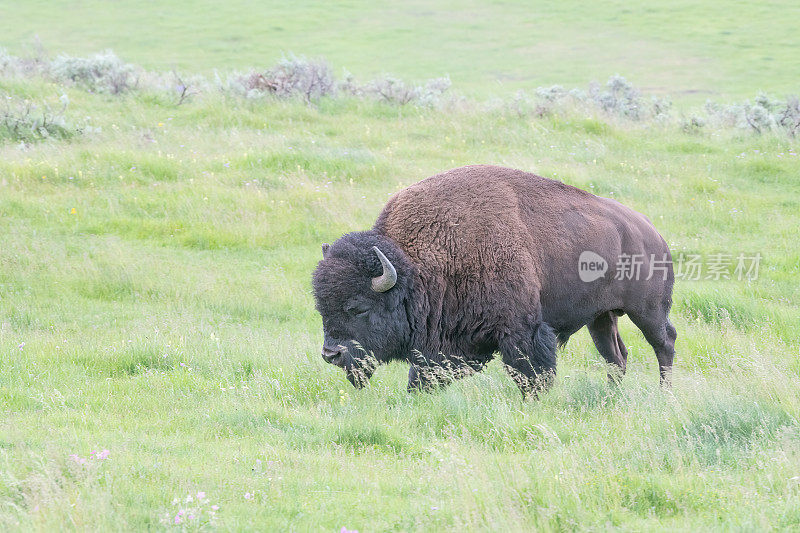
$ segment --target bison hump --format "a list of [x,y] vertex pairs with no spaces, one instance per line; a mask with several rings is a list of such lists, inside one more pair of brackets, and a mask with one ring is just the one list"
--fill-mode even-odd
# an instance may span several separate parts
[[401,191],[391,198],[378,220],[376,228],[397,242],[416,264],[449,275],[463,277],[482,277],[506,273],[515,262],[531,263],[530,250],[530,234],[521,213],[518,189],[506,171],[517,172],[497,167],[480,166],[455,169],[426,179]]

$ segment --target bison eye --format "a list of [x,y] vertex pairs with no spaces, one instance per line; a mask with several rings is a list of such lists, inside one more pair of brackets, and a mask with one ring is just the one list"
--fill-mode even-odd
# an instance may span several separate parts
[[369,313],[369,309],[361,305],[354,305],[350,304],[345,306],[345,311],[350,315],[354,317],[359,316],[363,316]]

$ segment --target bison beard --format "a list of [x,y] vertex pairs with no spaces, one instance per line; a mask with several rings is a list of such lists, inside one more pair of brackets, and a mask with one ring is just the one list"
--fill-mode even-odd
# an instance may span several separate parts
[[[363,387],[379,364],[402,359],[410,364],[408,390],[424,390],[481,370],[497,351],[524,395],[535,395],[553,382],[556,365],[556,347],[586,325],[598,350],[610,365],[609,379],[617,379],[625,372],[627,352],[617,329],[617,318],[624,313],[640,328],[658,356],[662,384],[668,384],[676,334],[667,317],[671,304],[673,277],[668,246],[646,217],[612,200],[602,198],[565,184],[520,171],[494,166],[470,166],[435,175],[395,194],[385,206],[372,230],[347,234],[330,246],[323,245],[323,259],[313,274],[313,291],[324,329],[323,359],[344,369],[353,386]],[[618,279],[613,270],[586,282],[579,277],[579,255],[588,250],[612,266],[623,256],[641,257],[640,277]],[[654,259],[664,263],[653,277]]]

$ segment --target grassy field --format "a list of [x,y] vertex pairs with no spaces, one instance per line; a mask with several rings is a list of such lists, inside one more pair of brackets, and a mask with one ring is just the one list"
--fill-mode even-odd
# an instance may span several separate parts
[[[636,124],[597,115],[565,114],[536,118],[468,102],[441,110],[328,97],[314,104],[269,99],[252,101],[208,93],[182,104],[145,90],[119,96],[98,95],[41,79],[0,78],[0,95],[56,102],[66,92],[69,118],[89,121],[98,132],[24,145],[0,141],[0,524],[10,530],[99,530],[188,529],[321,531],[468,530],[788,531],[800,528],[800,255],[800,145],[789,137],[720,128],[687,134],[674,124]],[[320,257],[320,244],[370,225],[390,194],[434,172],[469,163],[496,163],[536,172],[621,201],[650,216],[676,254],[762,254],[758,280],[678,281],[672,318],[679,332],[673,391],[660,391],[653,351],[626,317],[620,323],[630,353],[629,374],[613,389],[586,331],[575,336],[560,354],[558,383],[540,402],[525,402],[497,361],[480,374],[433,394],[406,394],[407,367],[397,364],[379,369],[368,388],[358,391],[320,357],[321,325],[310,292],[310,274]],[[434,77],[450,71],[456,89],[485,95],[498,69],[539,84],[531,69],[555,64],[541,83],[581,84],[613,70],[680,90],[698,87],[739,97],[762,87],[778,94],[790,88],[790,9],[742,4],[715,19],[722,6],[680,10],[610,7],[609,25],[591,9],[534,11],[530,24],[544,32],[540,40],[517,41],[520,27],[501,35],[488,31],[492,21],[514,20],[523,7],[512,3],[477,9],[453,21],[448,44],[418,64],[409,52],[427,50],[431,42],[396,29],[423,5],[365,11],[354,2],[335,13],[310,5],[282,9],[283,39],[248,17],[253,36],[230,25],[244,15],[233,7],[191,31],[178,7],[158,6],[158,25],[134,17],[138,4],[119,2],[100,16],[89,1],[64,12],[54,1],[0,8],[0,45],[13,50],[35,32],[49,49],[82,54],[110,45],[127,58],[161,69],[173,61],[190,70],[243,66],[275,58],[282,43],[296,52],[323,56],[366,75],[388,70],[411,77]],[[370,34],[334,39],[349,23],[379,33],[392,57],[355,53],[371,45]],[[683,61],[706,58],[673,80],[646,57],[646,50]],[[549,39],[550,53],[521,66],[508,57],[491,65],[504,50],[532,56]],[[770,28],[750,57],[731,56],[727,40],[751,44],[766,26]],[[84,40],[71,31],[87,12],[106,19],[90,25]],[[423,33],[443,22],[445,4],[414,30]],[[472,79],[460,43],[473,47],[479,76]],[[307,41],[300,20],[311,20],[326,29]],[[756,79],[747,73],[768,55],[776,61]],[[634,48],[633,57],[606,56],[604,50]],[[614,38],[595,48],[596,26]],[[714,21],[685,28],[691,14]],[[208,53],[196,53],[199,38],[214,44]],[[472,25],[480,37],[454,29]],[[571,47],[592,48],[593,59]]]
[[166,2],[31,0],[24,2],[0,2],[0,45],[19,55],[32,47],[36,36],[47,51],[81,56],[111,47],[126,60],[161,70],[174,69],[205,70],[269,66],[285,52],[326,57],[338,69],[347,68],[361,79],[387,73],[410,79],[449,75],[460,91],[476,96],[506,95],[516,89],[557,84],[575,86],[621,73],[652,93],[667,93],[701,102],[708,98],[749,98],[762,89],[780,94],[796,92],[800,58],[796,51],[796,22],[800,16],[800,3],[784,0],[765,2],[679,0],[667,3],[611,1],[589,3],[573,0],[560,2],[526,1],[469,2],[412,0],[401,2],[337,1],[335,9],[320,1],[276,2],[198,0]]

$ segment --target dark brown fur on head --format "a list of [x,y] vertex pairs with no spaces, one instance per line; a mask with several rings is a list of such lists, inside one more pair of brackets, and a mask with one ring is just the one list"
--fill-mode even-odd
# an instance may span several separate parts
[[[348,233],[328,248],[313,275],[312,283],[317,309],[323,318],[324,343],[322,352],[332,356],[326,360],[345,369],[350,380],[357,386],[364,385],[360,377],[369,377],[377,364],[404,358],[409,349],[411,330],[408,305],[417,271],[396,243],[374,231]],[[377,246],[396,269],[397,281],[391,289],[385,292],[377,292],[372,289],[372,280],[382,274],[383,268],[372,246]]]

